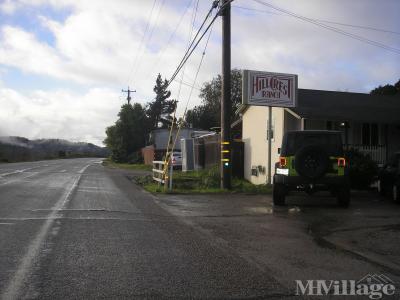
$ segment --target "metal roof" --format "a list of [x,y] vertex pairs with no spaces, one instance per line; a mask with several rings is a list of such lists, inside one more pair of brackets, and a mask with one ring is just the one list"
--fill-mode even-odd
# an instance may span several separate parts
[[301,117],[308,119],[316,119],[338,121],[354,121],[378,123],[396,124],[400,124],[400,96],[388,96],[374,95],[359,93],[342,92],[304,89],[298,89],[298,100],[297,107],[290,109]]

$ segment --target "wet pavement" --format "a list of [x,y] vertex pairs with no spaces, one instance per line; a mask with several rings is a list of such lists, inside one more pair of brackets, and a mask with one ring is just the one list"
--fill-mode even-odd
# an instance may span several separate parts
[[[131,181],[132,176],[144,173],[105,168],[99,159],[72,159],[0,165],[0,299],[298,299],[295,280],[359,280],[367,275],[386,275],[378,278],[393,281],[400,292],[399,239],[400,207],[368,193],[356,193],[350,209],[337,208],[335,199],[323,194],[310,197],[299,196],[289,197],[289,206],[274,208],[270,196],[240,195],[153,195],[145,191]],[[331,299],[330,295],[310,299]],[[369,299],[353,296],[349,299]],[[398,295],[386,299],[399,299]]]
[[400,290],[400,206],[373,193],[352,191],[352,205],[347,209],[338,207],[334,198],[328,193],[321,193],[310,196],[300,193],[295,193],[288,197],[288,205],[284,207],[273,207],[271,196],[245,195],[166,195],[159,198],[158,203],[164,208],[211,238],[217,243],[230,249],[258,268],[267,272],[290,289],[295,289],[295,280],[327,279],[326,280],[360,279],[369,274],[384,274],[394,281]]

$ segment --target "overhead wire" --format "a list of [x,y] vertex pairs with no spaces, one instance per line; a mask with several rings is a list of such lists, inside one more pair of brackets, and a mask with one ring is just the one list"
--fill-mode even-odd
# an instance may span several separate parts
[[[144,48],[139,54],[140,58],[143,55],[144,51],[144,50],[147,46],[148,43],[150,42],[154,32],[156,26],[157,26],[160,14],[164,5],[165,1],[166,0],[161,0],[161,4],[160,4],[158,9],[156,13],[155,20],[153,23],[152,27],[151,25],[150,33],[147,39],[144,44]],[[138,63],[136,69],[135,67],[134,73],[132,77],[132,81],[134,81],[136,78],[138,71],[139,71],[142,60],[140,59],[138,59]]]
[[[393,34],[400,35],[400,32],[379,28],[368,26],[359,25],[340,22],[334,21],[315,18],[308,18],[319,22],[326,23],[328,23],[338,25],[356,28],[381,32]],[[233,8],[237,8],[239,9],[253,11],[270,14],[283,16],[287,16],[287,15],[280,13],[264,10],[247,7],[236,5],[232,5]]]
[[171,77],[170,81],[172,81],[176,76],[182,68],[183,64],[184,65],[199,43],[209,29],[211,25],[215,20],[217,18],[218,14],[215,15],[213,19],[207,27],[206,29],[197,41],[196,40],[207,21],[211,15],[212,12],[215,7],[215,3],[213,3],[212,7],[211,7],[194,37],[188,48],[175,71]]
[[[175,107],[173,113],[172,121],[168,137],[167,145],[167,149],[164,162],[164,177],[166,172],[166,168],[168,167],[167,160],[169,159],[170,155],[170,145],[172,137],[172,133],[174,128],[176,116],[177,106],[179,100],[182,84],[184,71],[183,69],[181,81],[179,85],[178,91],[177,98],[175,102]],[[188,36],[188,48],[192,37],[195,22],[197,15],[199,0],[197,0],[195,3],[193,10],[190,30]]]
[[187,113],[188,107],[192,94],[195,85],[202,65],[203,63],[206,52],[212,32],[212,26],[211,28],[208,37],[206,41],[205,45],[195,76],[194,81],[192,86],[186,103],[184,112],[180,122],[178,128],[175,138],[172,148],[171,152],[173,153],[180,131]]
[[128,80],[128,85],[131,81],[131,75],[136,67],[137,62],[139,54],[140,51],[141,53],[142,46],[146,35],[147,35],[153,14],[153,13],[157,0],[154,0],[152,6],[150,13],[147,18],[147,22],[145,30],[138,45],[136,52],[135,58],[134,58],[132,66]]
[[[189,33],[188,38],[187,48],[191,47],[190,46],[190,43],[193,33],[196,19],[198,10],[199,0],[197,0],[195,4],[194,10],[192,16],[191,28]],[[177,97],[178,102],[179,100],[182,85],[180,83],[178,90]],[[186,66],[184,66],[182,72],[181,79],[181,83],[183,80]]]
[[[201,41],[204,37],[206,33],[210,30],[206,45],[203,51],[199,66],[195,76],[195,80],[192,85],[191,91],[186,105],[184,115],[186,114],[189,101],[194,87],[196,83],[198,74],[204,59],[205,52],[210,38],[211,32],[210,28],[213,24],[218,16],[223,7],[221,7],[212,20],[208,25],[204,31],[196,41],[196,39],[199,35],[207,20],[211,14],[213,9],[215,9],[217,1],[214,1],[212,6],[201,25],[192,41],[189,46],[177,68],[174,73],[168,81],[167,87],[174,81],[179,73]],[[168,167],[168,162],[170,159],[169,148],[170,136],[168,142],[168,148],[167,153],[165,157],[164,164],[164,169],[163,176],[165,181],[169,178],[166,174]],[[172,154],[183,122],[180,122],[174,141],[173,146],[171,152]],[[175,107],[174,118],[175,119],[176,108]],[[172,127],[171,125],[170,137],[172,132]]]
[[[158,54],[156,59],[151,69],[149,70],[155,69],[154,68],[162,58],[166,51],[169,47],[173,38],[174,38],[177,31],[185,16],[189,9],[189,8],[194,0],[190,0],[187,5],[180,17],[173,31],[166,42],[164,47],[160,50],[159,49],[159,54]],[[149,75],[151,71],[150,71],[147,73],[147,77]]]
[[400,49],[395,48],[385,44],[375,41],[369,39],[359,35],[354,34],[332,26],[324,24],[315,20],[311,19],[276,6],[261,0],[253,0],[253,1],[281,12],[306,22],[311,23],[318,26],[326,29],[346,36],[360,41],[392,52],[400,55]]
[[185,119],[189,104],[190,100],[192,97],[193,89],[196,84],[199,73],[204,60],[204,56],[206,55],[206,51],[208,46],[208,43],[210,40],[211,35],[212,31],[212,27],[211,27],[207,40],[204,47],[203,53],[202,53],[199,65],[197,68],[196,74],[194,78],[193,84],[191,87],[188,99],[187,99],[184,112],[180,122],[179,125],[177,133],[175,137],[175,140],[172,146],[172,152],[174,151],[175,145],[179,135],[182,126]]

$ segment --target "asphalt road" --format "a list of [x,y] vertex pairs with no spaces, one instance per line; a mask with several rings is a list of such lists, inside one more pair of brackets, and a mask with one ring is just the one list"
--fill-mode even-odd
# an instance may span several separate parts
[[[323,279],[327,280],[360,279],[369,274],[383,274],[394,281],[399,292],[400,266],[398,260],[400,207],[373,199],[369,196],[358,196],[348,210],[337,208],[335,201],[324,196],[313,197],[306,201],[301,197],[291,197],[287,207],[274,208],[268,196],[227,195],[180,196],[174,195],[154,196],[143,191],[129,179],[132,173],[103,167],[100,159],[74,159],[0,165],[0,299],[262,299],[297,299],[295,280]],[[359,299],[353,296],[348,299]]]
[[218,245],[159,206],[150,194],[143,192],[120,172],[104,168],[98,159],[74,159],[0,165],[0,290],[2,299],[63,299],[168,298],[249,298],[287,295],[288,291],[264,271],[256,268],[241,257]]

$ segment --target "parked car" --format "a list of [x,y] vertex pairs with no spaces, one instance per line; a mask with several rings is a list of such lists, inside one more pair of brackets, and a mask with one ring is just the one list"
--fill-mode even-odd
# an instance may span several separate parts
[[397,152],[384,166],[380,171],[378,175],[378,192],[383,196],[387,196],[398,203],[400,203],[400,152]]
[[182,167],[182,153],[180,152],[173,152],[171,156],[172,164],[174,169],[181,169]]
[[350,200],[350,187],[344,155],[341,133],[337,131],[318,130],[308,130],[304,131],[289,131],[284,135],[280,152],[280,160],[276,165],[275,174],[273,180],[273,201],[275,205],[285,205],[285,197],[290,191],[301,190],[311,194],[317,191],[324,190],[329,190],[337,199],[339,205],[345,207],[349,206]]

